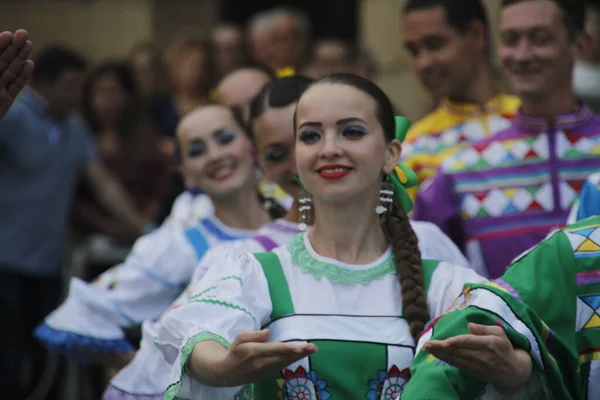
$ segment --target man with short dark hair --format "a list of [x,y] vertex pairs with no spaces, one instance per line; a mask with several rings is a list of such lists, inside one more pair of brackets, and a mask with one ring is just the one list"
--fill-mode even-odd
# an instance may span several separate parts
[[488,20],[482,0],[407,0],[403,10],[403,42],[410,55],[414,69],[424,85],[434,98],[442,100],[437,108],[413,125],[407,135],[402,156],[422,181],[434,174],[439,163],[460,145],[466,145],[489,136],[509,125],[509,120],[518,107],[519,101],[516,97],[504,94],[495,80],[490,54],[490,36]]
[[212,40],[215,50],[216,65],[219,78],[222,78],[231,72],[243,66],[245,61],[244,44],[244,35],[242,29],[236,25],[228,23],[221,23],[214,27],[211,32]]
[[290,67],[296,70],[302,69],[307,57],[311,40],[312,28],[310,20],[307,14],[299,9],[282,6],[270,9],[253,15],[248,24],[248,36],[249,52],[253,62],[270,68],[275,71]]
[[322,39],[316,42],[313,48],[313,54],[311,62],[311,72],[315,79],[320,79],[335,73],[356,73],[358,56],[358,50],[355,46],[340,39]]
[[[0,334],[0,374],[3,382],[2,397],[8,399],[25,399],[31,392],[31,388],[40,378],[46,366],[45,352],[33,337],[33,328],[58,305],[61,292],[61,251],[66,223],[75,186],[80,176],[84,178],[103,205],[115,215],[143,233],[146,219],[137,213],[117,182],[107,172],[96,156],[91,136],[81,120],[72,111],[78,106],[87,62],[82,56],[65,47],[53,46],[41,50],[36,59],[31,86],[24,89],[0,123],[0,315],[10,316]],[[26,383],[23,373],[28,365],[31,370]],[[58,394],[54,392],[48,399],[57,399]]]
[[491,137],[470,145],[445,160],[435,178],[421,190],[416,200],[414,219],[433,222],[449,235],[466,253],[471,263],[487,270],[491,278],[500,277],[513,258],[540,242],[551,231],[565,224],[570,209],[587,176],[600,169],[600,117],[576,100],[572,83],[573,66],[583,38],[584,12],[583,0],[505,0],[500,15],[500,37],[499,56],[505,75],[522,101],[522,106],[508,128]]
[[0,119],[4,116],[14,101],[17,95],[23,88],[31,76],[33,69],[33,62],[28,59],[33,46],[31,41],[28,40],[28,33],[24,30],[18,30],[14,34],[7,31],[0,33]]

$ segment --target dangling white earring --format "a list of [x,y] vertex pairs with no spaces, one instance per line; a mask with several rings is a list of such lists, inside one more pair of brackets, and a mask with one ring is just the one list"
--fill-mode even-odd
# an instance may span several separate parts
[[393,197],[394,193],[393,190],[393,186],[388,177],[386,176],[385,180],[382,183],[380,191],[380,204],[375,208],[375,212],[383,218],[391,208],[393,201]]
[[298,227],[301,231],[305,231],[308,227],[308,224],[312,207],[312,200],[304,189],[301,196],[299,200],[300,206],[299,204],[300,222]]

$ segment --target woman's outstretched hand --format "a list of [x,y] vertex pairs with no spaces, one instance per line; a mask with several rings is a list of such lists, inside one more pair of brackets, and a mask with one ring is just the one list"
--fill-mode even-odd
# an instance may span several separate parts
[[439,359],[461,370],[482,381],[492,384],[496,390],[508,394],[514,394],[524,388],[532,373],[532,361],[530,355],[522,349],[515,349],[502,328],[498,326],[488,326],[469,323],[470,334],[453,337],[441,341],[431,340],[424,344],[423,349]]
[[204,358],[202,354],[208,349],[197,345],[192,354],[192,366],[189,366],[190,374],[202,383],[210,386],[221,387],[232,387],[261,381],[277,373],[289,365],[318,351],[317,347],[312,344],[295,344],[275,342],[267,342],[270,335],[269,329],[251,332],[241,332],[222,355],[211,361],[208,357],[202,361],[197,358]]
[[0,33],[0,119],[3,117],[11,106],[19,92],[21,91],[31,76],[34,68],[33,62],[28,59],[33,47],[32,43],[28,38],[28,32],[22,29],[16,31],[14,34],[8,31]]

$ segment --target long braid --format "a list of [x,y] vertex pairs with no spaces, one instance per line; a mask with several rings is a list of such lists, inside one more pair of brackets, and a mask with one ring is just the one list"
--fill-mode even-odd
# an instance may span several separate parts
[[430,318],[425,294],[423,270],[420,251],[418,245],[418,239],[405,212],[399,202],[394,200],[393,206],[383,225],[384,230],[391,244],[395,258],[397,276],[401,287],[403,311],[409,325],[411,334],[416,341]]

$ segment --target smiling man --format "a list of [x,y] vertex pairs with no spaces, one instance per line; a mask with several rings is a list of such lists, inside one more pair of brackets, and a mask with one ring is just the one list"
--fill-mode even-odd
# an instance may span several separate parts
[[496,82],[490,58],[490,37],[487,15],[481,0],[409,0],[405,3],[402,39],[412,61],[413,67],[422,83],[434,98],[443,100],[435,110],[413,125],[404,144],[403,155],[406,163],[414,170],[421,181],[434,174],[439,162],[459,145],[472,143],[507,127],[520,102],[516,97],[503,94]]
[[473,265],[487,269],[491,278],[499,277],[514,257],[543,240],[550,231],[565,224],[570,209],[587,176],[600,169],[600,118],[576,100],[572,85],[573,66],[582,41],[585,15],[583,0],[503,0],[500,16],[501,40],[499,54],[505,74],[522,101],[522,106],[509,127],[490,138],[474,143],[445,160],[439,173],[417,196],[414,219],[433,222],[441,228],[464,250]]

